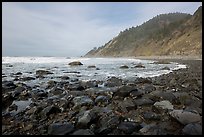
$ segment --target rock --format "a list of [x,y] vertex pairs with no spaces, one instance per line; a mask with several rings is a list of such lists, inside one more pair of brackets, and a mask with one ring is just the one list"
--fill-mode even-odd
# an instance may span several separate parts
[[94,133],[89,129],[80,129],[76,131],[71,135],[94,135]]
[[159,115],[153,112],[144,112],[143,117],[145,118],[143,119],[152,120],[160,120],[161,118]]
[[61,95],[64,91],[64,89],[57,87],[55,87],[51,89],[50,92],[51,93],[54,95]]
[[75,62],[71,62],[67,65],[73,66],[84,65],[82,63],[78,61],[73,61]]
[[140,129],[140,125],[138,123],[132,122],[122,122],[118,125],[118,129],[122,131],[127,134],[130,134],[136,130],[138,130],[139,127]]
[[122,84],[122,79],[117,78],[115,77],[111,77],[111,79],[110,77],[104,85],[108,87],[110,87],[121,86]]
[[144,84],[143,87],[143,91],[144,89],[145,93],[149,93],[157,89],[151,84]]
[[51,124],[48,128],[48,134],[51,135],[64,135],[68,134],[74,130],[74,126],[70,123],[66,122],[67,123],[55,123]]
[[119,120],[119,116],[116,115],[112,112],[108,113],[105,113],[107,114],[101,116],[99,119],[99,123],[100,127],[98,131],[99,133],[100,134],[107,134],[113,130],[115,128],[116,128],[120,121]]
[[18,88],[17,86],[12,94],[13,97],[16,97],[21,94],[21,92],[25,91],[26,89],[26,88],[22,86],[18,86]]
[[167,100],[162,100],[164,101],[156,102],[155,101],[154,105],[157,109],[161,109],[159,108],[164,109],[173,110],[173,105]]
[[46,89],[48,89],[53,87],[58,83],[55,81],[51,80],[47,82],[47,85]]
[[43,115],[45,116],[49,116],[50,114],[59,113],[61,112],[60,108],[57,106],[49,106],[45,108],[42,110]]
[[135,89],[130,92],[130,96],[134,98],[138,97],[144,94],[146,92],[143,90],[139,89]]
[[154,102],[150,99],[148,98],[142,98],[134,100],[134,103],[138,106],[149,105],[153,105]]
[[22,73],[20,72],[18,72],[14,75],[22,75]]
[[99,96],[95,99],[95,103],[100,104],[98,103],[102,104],[106,104],[107,105],[109,101],[108,97],[106,96],[101,95]]
[[140,63],[135,66],[133,67],[136,68],[145,68],[145,66]]
[[132,99],[130,98],[126,98],[128,99],[124,99],[121,103],[120,101],[118,105],[119,106],[122,112],[127,112],[134,109],[137,109],[137,106],[134,104]]
[[130,68],[126,65],[123,65],[119,67],[122,69],[126,69]]
[[8,107],[10,108],[7,110],[11,111],[13,110],[17,111],[18,107],[16,104],[14,104]]
[[61,78],[62,80],[66,80],[70,79],[69,76],[62,76]]
[[35,80],[35,78],[33,77],[24,77],[19,80],[26,81]]
[[123,86],[119,88],[117,92],[115,92],[114,96],[126,97],[127,96],[133,91],[137,89],[136,88],[131,86]]
[[89,106],[93,105],[93,101],[87,96],[77,96],[79,97],[75,97],[73,100],[74,106],[74,108],[80,108],[82,106]]
[[86,68],[96,68],[96,66],[95,65],[91,65]]
[[94,114],[92,111],[88,110],[84,112],[83,115],[78,118],[77,127],[80,128],[88,128],[89,125],[88,125],[92,120],[96,118],[95,112]]
[[145,83],[151,84],[152,82],[151,78],[144,78],[140,77],[135,80],[135,84],[140,84],[140,83],[144,84]]
[[2,93],[2,110],[4,110],[11,105],[14,100],[14,99],[11,93],[7,93],[9,94],[5,94],[3,95]]
[[200,124],[194,123],[190,123],[192,124],[187,124],[182,130],[183,134],[186,135],[202,135],[202,126]]
[[170,112],[169,111],[170,116],[174,118],[180,122],[181,124],[186,125],[191,123],[200,122],[201,122],[201,116],[199,114],[183,110],[174,110]]
[[174,102],[178,101],[173,93],[168,91],[169,92],[159,92],[154,94],[153,96],[159,98],[166,100],[169,100],[170,102]]
[[170,68],[166,66],[167,67],[165,67],[160,70],[170,70]]
[[53,74],[52,72],[45,70],[37,70],[36,73],[36,75],[40,75],[40,76],[44,75]]
[[2,81],[2,91],[6,91],[14,89],[17,87],[13,82],[14,81]]
[[84,94],[84,92],[80,91],[70,91],[69,94],[75,96],[73,97],[79,96],[83,96]]
[[141,135],[167,135],[166,131],[162,128],[157,126],[158,125],[152,124],[148,124],[150,125],[147,125],[140,129],[139,132]]

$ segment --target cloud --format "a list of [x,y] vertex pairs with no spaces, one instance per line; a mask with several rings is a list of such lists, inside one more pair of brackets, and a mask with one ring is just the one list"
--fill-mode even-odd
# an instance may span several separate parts
[[[185,8],[180,8],[181,4],[175,5],[173,9],[172,6],[163,7],[161,3],[93,3],[76,3],[72,2],[64,3],[51,3],[53,2],[45,3],[7,3],[3,2],[2,5],[2,50],[3,56],[75,56],[80,56],[85,54],[94,47],[98,47],[103,45],[118,34],[122,30],[129,27],[138,25],[148,20],[159,13],[165,12],[166,13],[173,11],[178,11],[178,9],[185,10]],[[186,5],[190,9],[190,4]],[[194,12],[196,9],[191,8]]]

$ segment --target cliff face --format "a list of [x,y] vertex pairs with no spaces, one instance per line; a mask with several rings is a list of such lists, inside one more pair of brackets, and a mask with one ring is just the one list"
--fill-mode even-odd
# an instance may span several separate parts
[[192,55],[190,56],[198,55],[202,55],[202,6],[192,15],[182,13],[178,13],[162,14],[155,17],[146,22],[139,26],[127,29],[111,40],[103,46],[92,50],[88,52],[85,56],[88,57],[109,57],[107,56],[116,57],[141,56],[148,56],[171,55]]

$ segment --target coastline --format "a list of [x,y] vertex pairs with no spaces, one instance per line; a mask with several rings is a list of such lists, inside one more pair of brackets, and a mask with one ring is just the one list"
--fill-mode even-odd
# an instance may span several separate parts
[[[176,70],[170,73],[150,78],[138,78],[134,83],[120,79],[114,77],[105,82],[107,88],[104,89],[96,86],[100,84],[96,81],[89,81],[85,83],[81,83],[81,81],[77,81],[65,83],[62,81],[57,81],[57,83],[49,82],[48,88],[43,88],[32,93],[28,92],[34,90],[24,85],[18,86],[18,90],[11,87],[13,86],[12,82],[8,83],[11,86],[6,90],[6,82],[2,83],[2,88],[4,91],[2,92],[3,104],[7,104],[10,99],[9,97],[14,94],[18,100],[32,98],[32,102],[28,108],[18,114],[14,117],[9,113],[2,113],[2,134],[6,135],[11,134],[27,135],[28,134],[38,135],[59,134],[83,134],[96,135],[100,134],[107,135],[124,135],[128,134],[133,135],[179,135],[202,134],[202,123],[201,119],[202,115],[202,61],[194,58],[161,58],[150,57],[154,60],[161,60],[171,61],[187,65],[188,68]],[[179,119],[180,111],[186,115],[182,117],[182,121]],[[9,108],[11,112],[15,106],[10,104]],[[50,90],[50,93],[44,94],[42,91]],[[52,99],[47,99],[48,95],[56,97]],[[151,58],[142,57],[139,59],[149,59]],[[27,90],[22,92],[22,87]],[[58,131],[63,128],[63,132]],[[190,132],[191,130],[195,130],[195,132]],[[12,91],[12,95],[8,92]],[[155,104],[160,104],[163,106],[157,105]]]

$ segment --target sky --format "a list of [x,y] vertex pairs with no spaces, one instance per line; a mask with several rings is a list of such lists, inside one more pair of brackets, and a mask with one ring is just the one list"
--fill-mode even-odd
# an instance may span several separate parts
[[132,2],[2,2],[2,56],[54,56],[77,57],[82,56],[95,47],[100,47],[118,35],[122,31],[133,26],[141,25],[142,23],[147,21],[157,15],[161,14],[177,12],[188,13],[192,15],[203,2]]

